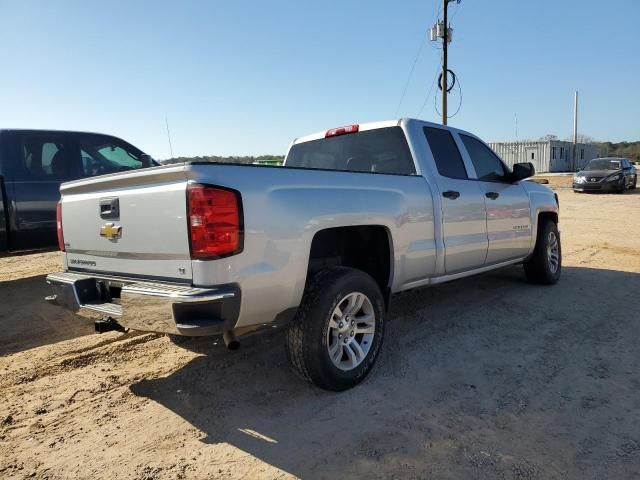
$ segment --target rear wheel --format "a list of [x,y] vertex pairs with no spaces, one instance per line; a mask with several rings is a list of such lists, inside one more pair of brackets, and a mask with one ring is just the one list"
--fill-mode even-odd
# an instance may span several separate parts
[[635,175],[631,186],[630,189],[636,189],[637,183],[637,175]]
[[294,371],[303,378],[324,389],[335,391],[345,390],[359,384],[371,370],[377,358],[383,337],[384,327],[383,314],[384,306],[383,297],[377,283],[366,273],[351,268],[337,267],[317,272],[307,287],[295,319],[289,324],[286,334],[287,355]]
[[561,250],[560,235],[556,223],[551,220],[540,220],[544,223],[539,224],[535,248],[532,256],[524,265],[525,274],[528,280],[533,283],[551,285],[556,283],[560,279],[562,261]]

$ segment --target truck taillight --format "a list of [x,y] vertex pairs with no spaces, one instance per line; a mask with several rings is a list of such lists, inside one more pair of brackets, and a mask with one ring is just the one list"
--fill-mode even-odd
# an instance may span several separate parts
[[187,191],[188,201],[188,222],[190,237],[191,254],[192,258],[207,258],[227,256],[241,251],[242,246],[241,216],[239,194],[233,191],[216,187],[194,184],[190,184]]
[[59,250],[65,252],[64,238],[62,224],[62,208],[61,201],[58,201],[56,209],[56,223],[57,235]]
[[359,130],[359,124],[354,124],[352,125],[344,126],[335,128],[328,130],[325,134],[325,138],[342,135],[352,133],[357,133]]

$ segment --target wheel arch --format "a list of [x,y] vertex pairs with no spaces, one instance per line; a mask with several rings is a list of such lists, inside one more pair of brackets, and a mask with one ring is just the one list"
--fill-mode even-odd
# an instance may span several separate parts
[[535,228],[532,232],[534,236],[532,239],[531,248],[531,252],[532,254],[536,244],[539,236],[540,230],[546,221],[553,221],[557,226],[559,221],[559,216],[557,211],[546,210],[542,210],[537,212],[536,219]]
[[315,273],[325,268],[340,266],[355,268],[369,274],[379,286],[385,300],[385,305],[388,306],[393,276],[393,243],[392,234],[385,225],[365,225],[331,227],[316,231],[311,241],[308,264],[306,284]]

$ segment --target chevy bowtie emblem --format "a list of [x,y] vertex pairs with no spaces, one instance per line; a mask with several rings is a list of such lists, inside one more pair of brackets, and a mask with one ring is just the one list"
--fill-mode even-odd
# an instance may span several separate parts
[[100,235],[109,239],[119,238],[122,234],[122,226],[116,226],[112,223],[107,223],[100,228]]

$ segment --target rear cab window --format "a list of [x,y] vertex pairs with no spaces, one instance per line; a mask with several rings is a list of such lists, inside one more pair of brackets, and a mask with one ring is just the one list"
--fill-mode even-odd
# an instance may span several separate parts
[[413,159],[403,131],[400,127],[385,127],[299,143],[292,146],[287,156],[285,166],[290,167],[335,170],[404,175],[415,175],[416,171]]
[[452,135],[448,130],[432,127],[425,127],[423,129],[433,156],[438,172],[442,176],[455,179],[468,179],[467,172],[459,150]]

